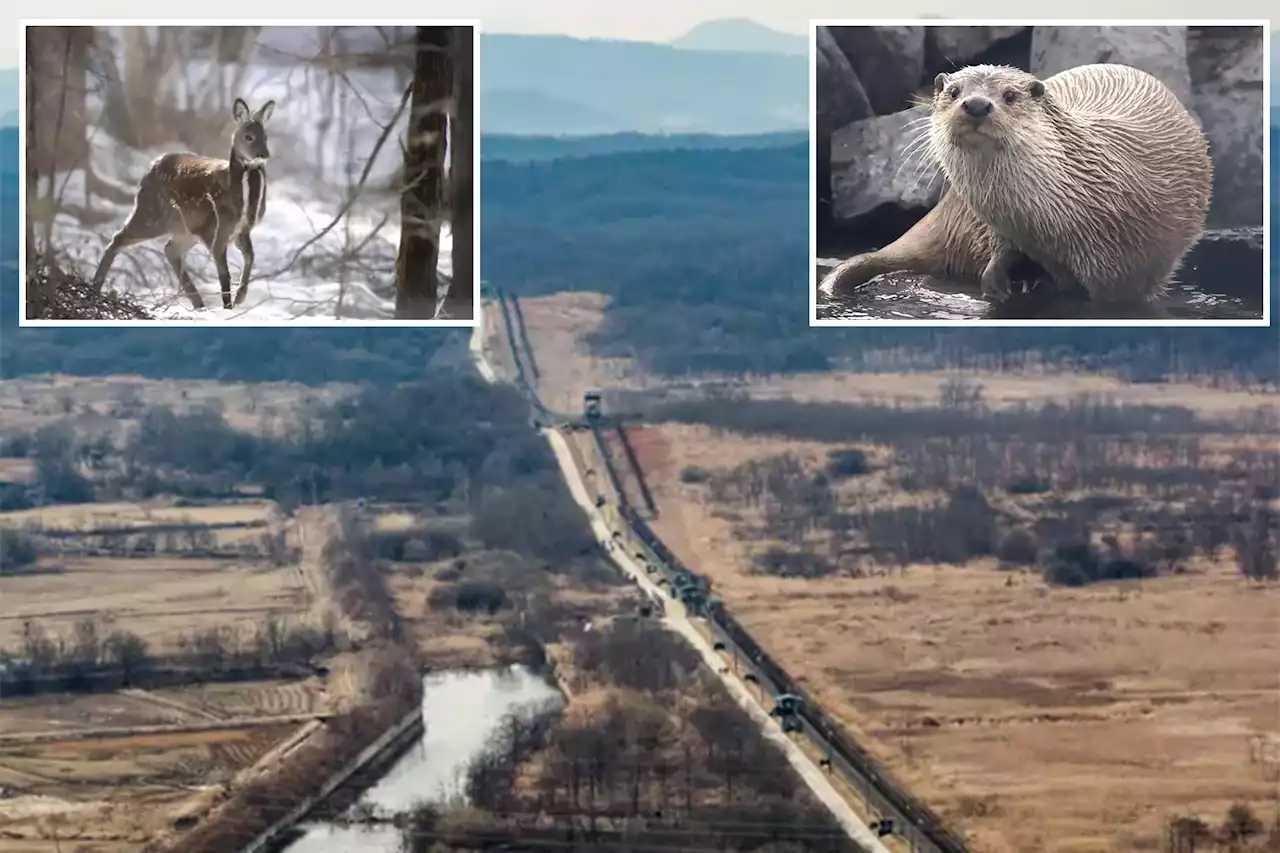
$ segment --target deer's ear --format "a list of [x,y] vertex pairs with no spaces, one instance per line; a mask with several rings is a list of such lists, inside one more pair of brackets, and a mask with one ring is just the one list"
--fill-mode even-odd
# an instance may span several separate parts
[[232,112],[233,117],[237,122],[242,124],[249,120],[251,112],[247,104],[243,99],[238,98],[234,100]]
[[264,125],[268,123],[275,110],[276,104],[274,100],[266,102],[253,116],[260,123]]

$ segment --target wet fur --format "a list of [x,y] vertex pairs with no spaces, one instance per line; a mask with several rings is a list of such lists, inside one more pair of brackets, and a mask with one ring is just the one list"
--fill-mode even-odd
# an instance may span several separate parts
[[[949,186],[938,206],[897,241],[881,250],[852,258],[835,268],[822,282],[824,292],[858,286],[880,273],[905,270],[939,276],[988,289],[982,278],[989,261],[1005,252],[1032,259],[1062,287],[1082,286],[1094,300],[1110,302],[1143,301],[1162,294],[1191,246],[1202,233],[1211,195],[1212,165],[1202,128],[1165,85],[1147,73],[1122,65],[1085,65],[1038,82],[1032,75],[1008,67],[976,66],[938,77],[926,143],[932,159],[945,172]],[[975,124],[961,110],[963,100],[976,93],[995,104],[991,115]],[[1012,89],[1013,104],[1003,98]]]
[[[250,232],[265,214],[267,185],[265,162],[269,156],[264,126],[275,106],[272,101],[253,114],[239,98],[233,112],[237,123],[228,160],[210,158],[188,153],[169,153],[155,159],[140,182],[130,217],[105,250],[93,281],[99,291],[117,254],[125,247],[163,236],[170,236],[164,252],[193,308],[203,308],[203,303],[185,268],[185,254],[198,242],[209,248],[218,271],[224,309],[240,305],[245,298],[254,258]],[[227,247],[234,243],[243,255],[238,289],[233,302],[226,256]]]

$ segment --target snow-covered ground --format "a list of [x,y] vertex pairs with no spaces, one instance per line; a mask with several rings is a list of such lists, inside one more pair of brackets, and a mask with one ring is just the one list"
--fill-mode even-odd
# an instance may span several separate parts
[[[274,99],[278,107],[266,128],[273,159],[269,162],[266,216],[251,232],[256,256],[247,296],[241,307],[224,310],[216,271],[209,251],[199,244],[187,256],[187,263],[206,308],[196,311],[182,293],[163,252],[166,237],[126,249],[115,259],[105,289],[129,293],[159,319],[257,324],[292,322],[392,320],[394,307],[394,268],[399,239],[399,199],[389,188],[397,176],[407,120],[407,108],[397,122],[371,167],[364,188],[343,219],[323,237],[308,244],[335,219],[359,178],[385,126],[396,114],[407,79],[389,68],[347,69],[331,91],[324,84],[324,72],[302,64],[281,64],[278,55],[239,70],[240,83],[231,91],[237,68],[187,60],[168,74],[197,82],[222,77],[229,93],[244,98],[253,110]],[[140,152],[117,142],[95,126],[101,103],[89,100],[91,148],[96,173],[132,190],[154,159],[167,151],[186,150],[179,142]],[[91,277],[105,245],[124,222],[131,208],[94,198],[96,212],[106,208],[112,219],[104,224],[86,225],[69,213],[60,215],[55,225],[54,242],[75,257],[84,274]],[[79,205],[84,198],[81,172],[59,175],[64,200]],[[443,225],[438,270],[447,280],[451,273],[451,234]],[[226,158],[233,124],[226,116],[225,143],[195,153]],[[239,284],[240,254],[234,246],[228,252],[233,292]],[[278,44],[293,35],[279,30],[313,31],[315,28],[273,28],[262,40]],[[337,93],[348,85],[347,120],[341,120]],[[327,132],[320,131],[323,116],[333,119]]]

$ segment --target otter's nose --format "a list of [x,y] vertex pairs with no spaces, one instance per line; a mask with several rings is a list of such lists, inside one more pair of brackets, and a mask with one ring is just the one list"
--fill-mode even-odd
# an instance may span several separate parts
[[992,112],[993,108],[993,103],[988,99],[982,96],[975,95],[968,98],[962,102],[962,106],[967,115],[973,118],[984,118]]

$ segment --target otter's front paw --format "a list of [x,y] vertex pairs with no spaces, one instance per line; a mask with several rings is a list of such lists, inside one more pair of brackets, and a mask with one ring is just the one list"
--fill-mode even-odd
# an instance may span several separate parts
[[981,280],[981,295],[986,299],[993,302],[1001,302],[1009,298],[1012,290],[1012,283],[1003,270],[989,268],[984,273]]

